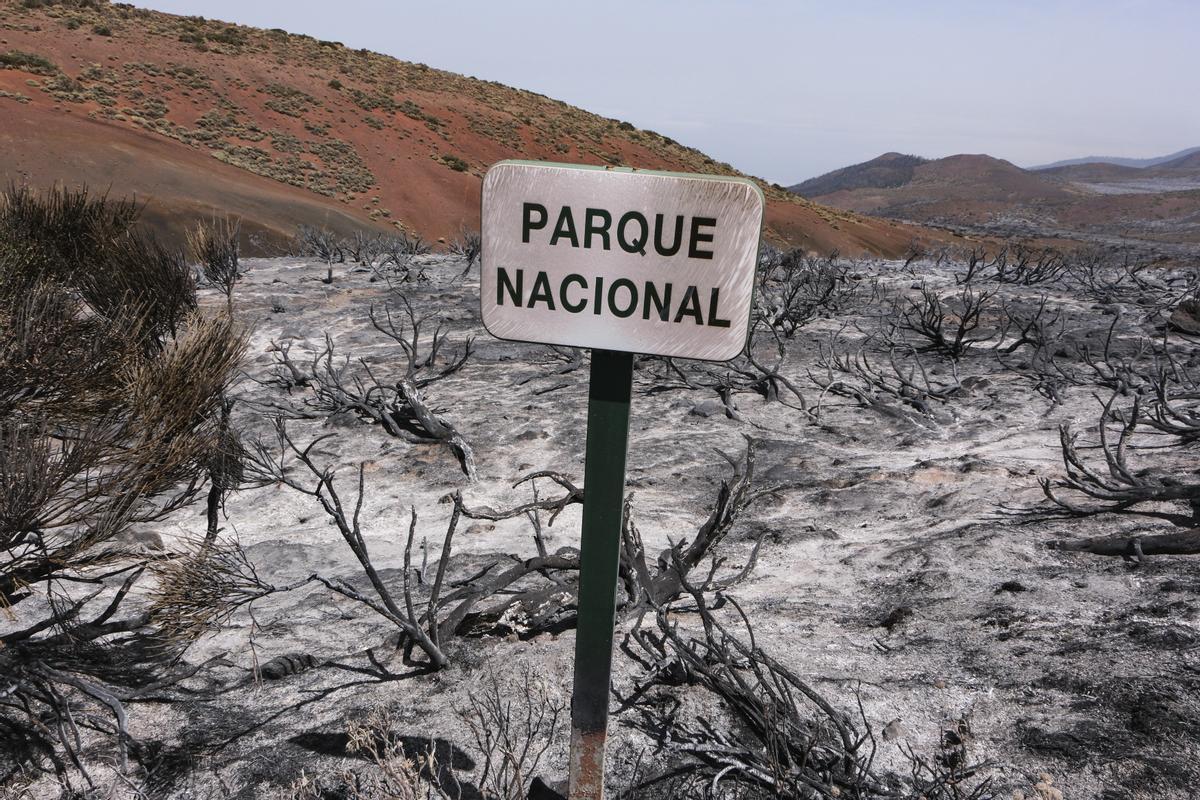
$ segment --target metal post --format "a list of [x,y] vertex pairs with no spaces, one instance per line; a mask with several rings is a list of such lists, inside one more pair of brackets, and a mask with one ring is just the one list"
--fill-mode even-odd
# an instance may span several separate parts
[[593,349],[590,370],[578,608],[574,674],[569,785],[569,800],[602,800],[604,788],[604,760],[610,688],[612,646],[615,617],[615,595],[618,572],[633,361],[632,353]]

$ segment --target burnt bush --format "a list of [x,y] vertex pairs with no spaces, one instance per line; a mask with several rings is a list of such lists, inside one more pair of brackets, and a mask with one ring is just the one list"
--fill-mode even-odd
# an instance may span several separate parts
[[172,651],[155,633],[152,613],[127,607],[145,565],[124,541],[131,527],[165,518],[195,500],[230,440],[222,422],[223,395],[241,359],[245,341],[228,316],[203,317],[196,312],[195,287],[184,259],[136,232],[137,206],[60,188],[41,194],[13,188],[0,197],[0,604],[18,620],[0,640],[0,783],[16,773],[54,772],[65,789],[92,782],[91,771],[102,764],[126,771],[137,751],[127,730],[124,703],[142,687],[170,680]]

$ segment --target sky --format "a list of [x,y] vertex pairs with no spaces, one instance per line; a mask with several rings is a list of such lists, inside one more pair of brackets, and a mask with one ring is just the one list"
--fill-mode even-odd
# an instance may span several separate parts
[[587,110],[665,134],[749,173],[787,185],[893,150],[933,158],[959,153],[986,153],[1026,166],[1090,155],[1152,157],[1200,145],[1200,3],[1189,0],[1142,2],[1111,0],[1008,0],[1004,2],[808,2],[777,0],[609,0],[593,3],[534,0],[425,0],[419,3],[371,0],[143,0],[136,5],[300,33],[546,94]]

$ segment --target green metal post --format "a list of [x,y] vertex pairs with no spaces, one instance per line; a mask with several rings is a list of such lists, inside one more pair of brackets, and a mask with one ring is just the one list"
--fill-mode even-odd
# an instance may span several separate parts
[[604,760],[610,688],[612,646],[615,620],[615,596],[618,572],[633,363],[632,353],[593,349],[590,370],[578,608],[572,707],[572,727],[569,784],[569,800],[603,800]]

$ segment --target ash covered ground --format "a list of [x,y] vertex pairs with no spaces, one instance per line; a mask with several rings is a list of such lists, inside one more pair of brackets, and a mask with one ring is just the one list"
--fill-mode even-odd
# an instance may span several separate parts
[[[1116,259],[1016,273],[987,259],[916,258],[907,263],[792,258],[769,254],[751,355],[725,365],[641,359],[636,364],[627,474],[629,509],[650,559],[674,543],[693,540],[752,445],[755,487],[775,487],[742,510],[693,576],[714,575],[737,605],[714,603],[711,614],[766,652],[874,736],[874,770],[908,777],[920,762],[958,775],[962,797],[990,778],[980,797],[1190,797],[1200,773],[1200,559],[1154,552],[1154,536],[1184,534],[1194,527],[1195,436],[1150,426],[1158,409],[1190,409],[1200,368],[1194,280],[1180,262],[1130,272]],[[420,599],[434,578],[458,491],[464,508],[502,510],[565,493],[551,478],[513,485],[531,472],[549,471],[582,485],[588,372],[586,354],[493,340],[481,329],[477,271],[449,256],[416,256],[402,271],[336,264],[326,285],[326,264],[295,258],[253,260],[233,295],[236,315],[254,330],[232,418],[246,441],[274,448],[276,414],[299,446],[324,436],[310,454],[351,504],[362,467],[361,532],[377,572],[399,597],[412,514],[416,515],[408,575]],[[279,796],[304,779],[377,768],[350,744],[349,727],[385,709],[388,732],[414,754],[433,741],[441,780],[467,797],[480,796],[480,760],[465,710],[493,680],[504,697],[569,702],[573,639],[568,576],[559,595],[540,595],[541,605],[481,603],[443,646],[451,666],[433,673],[403,662],[394,628],[373,609],[314,581],[240,608],[189,647],[183,661],[200,669],[164,697],[145,696],[129,707],[130,734],[148,747],[145,792],[162,797]],[[315,497],[270,482],[229,495],[219,541],[238,543],[262,581],[279,588],[317,574],[370,596],[363,569]],[[654,723],[669,705],[678,730],[698,730],[700,718],[753,746],[728,701],[707,688],[660,682],[645,692],[647,669],[630,644],[615,653],[609,772],[614,788],[671,766],[718,771]],[[415,443],[353,409],[323,406],[311,381],[321,353],[346,382],[394,384],[410,363],[401,346],[372,323],[388,307],[406,325],[405,300],[423,321],[424,354],[438,325],[447,337],[423,375],[437,376],[473,341],[465,364],[421,388],[423,399],[469,443],[477,476],[469,481],[459,452],[444,441]],[[447,593],[539,554],[531,516],[460,519],[447,566]],[[206,523],[198,508],[135,534],[148,558],[164,559],[194,546]],[[580,505],[536,515],[546,551],[570,554],[579,541]],[[537,770],[549,780],[566,775],[565,710]],[[1126,538],[1126,558],[1051,547],[1106,535]],[[1068,486],[1060,426],[1069,424],[1084,476]],[[685,593],[669,614],[683,631],[701,627]],[[620,615],[618,645],[641,615]],[[508,588],[517,593],[545,579],[534,573]],[[310,478],[294,460],[286,468],[298,481]],[[280,363],[284,348],[300,377]]]

